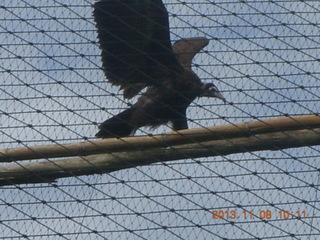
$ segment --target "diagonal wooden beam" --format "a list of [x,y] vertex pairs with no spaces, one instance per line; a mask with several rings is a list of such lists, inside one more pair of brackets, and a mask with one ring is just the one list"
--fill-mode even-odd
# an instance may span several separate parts
[[58,144],[52,145],[32,146],[23,148],[13,148],[0,150],[0,162],[9,162],[36,159],[44,159],[61,157],[84,156],[95,154],[127,151],[136,151],[136,150],[178,145],[181,144],[196,143],[200,141],[223,139],[230,137],[243,136],[249,136],[255,134],[281,131],[297,129],[306,129],[314,127],[320,127],[320,115],[302,115],[300,116],[292,116],[269,119],[255,121],[235,124],[217,126],[206,128],[199,128],[158,135],[120,138],[114,138],[69,144],[61,145]]
[[47,161],[16,164],[0,167],[0,186],[25,183],[38,183],[51,182],[64,177],[71,177],[84,175],[108,173],[132,167],[146,165],[158,162],[170,161],[183,159],[225,155],[237,153],[265,150],[278,150],[282,149],[316,145],[320,145],[320,128],[309,128],[311,129],[290,130],[273,132],[259,133],[248,136],[229,137],[224,139],[199,142],[198,143],[186,144],[150,149],[142,149],[135,151],[110,153],[104,154],[98,154],[61,160]]

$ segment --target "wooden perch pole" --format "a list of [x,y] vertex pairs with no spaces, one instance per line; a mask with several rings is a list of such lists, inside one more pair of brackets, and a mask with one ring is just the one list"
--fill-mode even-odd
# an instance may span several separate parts
[[59,145],[51,145],[35,146],[24,148],[16,148],[0,150],[0,162],[7,162],[37,159],[77,156],[85,156],[94,154],[126,151],[134,151],[142,149],[171,146],[181,144],[196,143],[200,141],[206,141],[239,136],[249,136],[255,134],[297,129],[320,127],[320,116],[316,115],[302,115],[254,121],[251,122],[217,126],[206,128],[201,128],[186,130],[159,135],[138,137],[116,138],[84,142],[71,144]]
[[99,154],[82,157],[71,158],[63,160],[47,161],[30,163],[18,164],[0,167],[0,185],[6,185],[26,183],[31,183],[50,182],[59,178],[93,174],[97,174],[108,173],[119,170],[136,166],[146,165],[157,162],[170,161],[189,158],[193,158],[213,156],[262,150],[277,150],[289,148],[316,145],[320,145],[320,128],[314,128],[310,129],[295,130],[261,133],[249,136],[234,137],[230,137],[226,139],[208,141],[190,144],[144,150],[142,147],[139,151],[123,152],[118,152],[106,154]]

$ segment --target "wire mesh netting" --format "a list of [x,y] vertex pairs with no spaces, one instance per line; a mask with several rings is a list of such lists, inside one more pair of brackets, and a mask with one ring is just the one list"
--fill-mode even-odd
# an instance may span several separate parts
[[[0,239],[196,239],[318,239],[320,234],[319,167],[319,146],[313,146],[286,150],[250,152],[225,156],[182,160],[137,167],[112,173],[59,179],[56,183],[3,186],[0,191]],[[216,1],[204,0],[194,1],[164,0],[169,16],[171,36],[172,41],[188,37],[205,37],[211,40],[209,45],[194,58],[193,69],[204,82],[214,82],[227,98],[227,104],[211,99],[205,98],[198,99],[188,108],[189,128],[214,126],[282,116],[319,113],[320,39],[319,29],[320,1]],[[1,148],[26,147],[43,144],[62,144],[94,139],[98,123],[118,113],[136,100],[124,101],[118,89],[108,84],[102,71],[96,31],[92,15],[92,1],[85,0],[43,1],[29,0],[7,1],[0,3],[0,73],[0,136]],[[143,128],[136,135],[169,132],[171,126],[164,126],[154,130]]]

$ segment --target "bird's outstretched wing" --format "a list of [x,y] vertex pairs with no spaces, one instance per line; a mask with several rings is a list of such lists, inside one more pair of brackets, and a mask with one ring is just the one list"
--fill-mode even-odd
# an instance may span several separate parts
[[180,66],[172,50],[169,32],[168,14],[166,9],[161,0],[101,0],[94,4],[94,11],[93,13],[97,28],[99,41],[102,52],[102,63],[105,74],[108,79],[112,84],[120,86],[124,91],[124,98],[130,98],[137,94],[141,89],[148,85],[155,85],[161,82],[161,72],[168,71],[179,71]]
[[191,66],[192,60],[197,53],[206,46],[208,45],[209,41],[207,38],[201,37],[195,37],[191,38],[186,38],[175,42],[173,46],[173,52],[175,53],[176,57],[179,62],[184,68],[191,69]]

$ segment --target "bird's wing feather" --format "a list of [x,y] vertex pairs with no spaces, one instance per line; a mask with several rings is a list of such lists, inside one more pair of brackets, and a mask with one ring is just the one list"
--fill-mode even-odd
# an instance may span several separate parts
[[173,52],[175,53],[178,60],[181,65],[185,68],[191,69],[191,64],[192,60],[197,53],[203,48],[208,45],[209,41],[208,39],[199,37],[195,37],[193,38],[188,38],[182,39],[174,43],[173,48]]
[[[94,11],[93,13],[97,28],[99,41],[101,50],[102,62],[103,68],[106,76],[112,84],[120,86],[125,92],[125,97],[130,98],[139,92],[144,86],[157,84],[161,79],[158,73],[168,68],[173,70],[179,68],[180,66],[172,50],[169,33],[168,13],[164,5],[161,0],[101,0],[94,4]],[[136,83],[137,89],[134,89]]]

